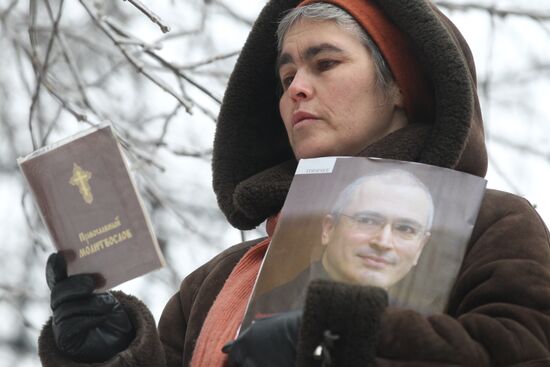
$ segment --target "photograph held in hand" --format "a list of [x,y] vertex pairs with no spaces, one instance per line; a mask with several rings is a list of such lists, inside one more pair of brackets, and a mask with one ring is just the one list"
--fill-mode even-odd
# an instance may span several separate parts
[[301,309],[304,305],[308,284],[317,279],[337,281],[353,285],[377,287],[388,291],[390,304],[413,309],[424,314],[434,314],[443,310],[464,253],[479,207],[486,181],[477,177],[454,171],[416,163],[378,159],[332,157],[301,160],[278,220],[278,224],[257,281],[243,324],[244,328],[255,319]]

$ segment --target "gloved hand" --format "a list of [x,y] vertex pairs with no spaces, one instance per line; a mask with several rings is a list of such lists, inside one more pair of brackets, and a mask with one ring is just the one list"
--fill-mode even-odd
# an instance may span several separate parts
[[222,351],[228,354],[230,367],[291,367],[295,366],[296,350],[302,315],[302,311],[292,311],[257,320],[234,341],[225,345]]
[[93,291],[96,286],[96,281],[92,275],[86,274],[67,276],[66,263],[64,257],[59,253],[53,253],[48,259],[46,269],[46,279],[51,292],[51,306],[53,313],[52,327],[56,344],[59,350],[75,361],[89,363],[106,361],[128,347],[135,335],[134,329],[124,309],[112,294],[108,292],[94,294]]

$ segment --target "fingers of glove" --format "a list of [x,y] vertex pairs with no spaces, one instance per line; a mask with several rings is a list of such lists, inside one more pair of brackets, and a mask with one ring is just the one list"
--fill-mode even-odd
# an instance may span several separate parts
[[251,367],[257,365],[255,361],[256,356],[252,355],[252,356],[247,353],[245,346],[234,341],[225,345],[224,348],[227,352],[228,356],[228,363],[229,367]]
[[127,313],[119,302],[116,302],[113,308],[110,313],[109,321],[111,329],[116,331],[122,334],[134,334],[134,328]]
[[48,258],[46,266],[46,281],[48,286],[50,290],[59,282],[66,278],[67,278],[67,269],[66,262],[64,256],[59,253],[52,253]]
[[90,331],[96,329],[102,324],[106,317],[105,315],[97,315],[95,316],[89,315],[85,317],[78,317],[55,319],[53,321],[52,326],[54,337],[59,348],[65,352],[74,349],[84,342]]
[[54,310],[62,303],[80,298],[85,298],[90,295],[91,295],[95,287],[95,282],[93,276],[88,274],[77,274],[69,277],[59,282],[52,288],[50,301],[52,310]]
[[114,297],[106,292],[102,294],[94,294],[76,299],[60,303],[53,313],[53,318],[54,322],[59,323],[67,319],[81,319],[81,320],[98,316],[103,316],[112,313],[115,306],[118,303]]
[[127,347],[133,339],[135,335],[134,329],[123,307],[117,301],[115,305],[109,313],[104,315],[91,315],[84,317],[65,318],[59,323],[54,322],[53,327],[54,335],[57,345],[63,352],[79,362],[101,362],[109,359]]
[[279,340],[284,339],[290,343],[294,343],[297,341],[301,320],[302,311],[298,310],[274,315],[269,317],[263,318],[256,320],[250,328],[250,332],[253,334],[252,338],[265,338],[277,336]]
[[130,333],[122,333],[120,330],[101,327],[93,329],[87,336],[87,337],[75,354],[76,360],[80,362],[102,362],[108,360],[120,352],[126,349],[133,339],[134,337],[133,328]]
[[106,335],[112,334],[117,335],[133,334],[133,327],[125,311],[121,308],[106,314],[92,314],[69,317],[62,317],[54,320],[53,325],[55,333],[59,336],[60,341],[70,340],[72,338],[84,338],[91,332],[102,332]]
[[228,361],[229,367],[240,367],[244,360],[246,353],[247,352],[243,352],[243,349],[247,349],[248,335],[251,331],[251,327],[249,327],[235,340],[229,342],[225,344],[222,348],[222,352],[228,354]]
[[[110,343],[118,344],[117,337],[126,338],[117,331],[111,332],[106,324],[108,317],[104,316],[94,316],[81,319],[68,319],[59,324],[53,324],[54,335],[58,348],[66,354],[72,357],[80,357],[87,355],[94,359],[94,355],[110,350]],[[101,357],[96,360],[101,360]]]
[[302,312],[301,310],[297,311],[294,311],[286,313],[283,315],[285,335],[286,335],[286,339],[290,341],[294,344],[297,342],[299,331],[301,326]]
[[277,366],[281,367],[286,366],[294,366],[296,351],[297,336],[301,317],[301,312],[291,312],[257,320],[234,341],[224,346],[223,351],[229,354],[229,365],[242,367],[265,366],[263,367]]

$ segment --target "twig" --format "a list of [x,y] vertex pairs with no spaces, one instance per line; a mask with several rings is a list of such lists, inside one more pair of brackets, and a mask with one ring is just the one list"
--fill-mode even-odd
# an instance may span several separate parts
[[[66,110],[70,113],[80,122],[85,122],[93,126],[98,125],[90,121],[86,115],[75,110],[70,104],[70,103],[63,99],[57,92],[54,87],[47,78],[42,80],[42,83],[46,89],[63,107]],[[31,51],[27,49],[20,45],[20,48],[26,53],[29,58],[32,58]],[[40,63],[35,67],[40,67]]]
[[[150,44],[145,42],[141,40],[133,39],[120,39],[117,41],[119,45],[124,46],[138,46],[144,49],[152,49],[159,50],[163,47],[160,44],[156,43]],[[127,1],[129,0],[125,0],[123,1]]]
[[94,114],[98,115],[91,103],[88,96],[85,88],[85,84],[77,68],[76,63],[68,46],[64,36],[61,34],[57,35],[64,59],[69,67],[70,72],[76,84],[84,105],[90,109]]
[[189,30],[183,30],[176,32],[171,32],[168,34],[164,35],[156,40],[156,41],[152,43],[160,43],[174,39],[187,36],[191,36],[196,35],[202,32],[204,30],[203,29],[199,27],[200,28]]
[[[32,96],[32,89],[29,81],[27,81],[24,70],[23,69],[23,60],[20,53],[21,49],[25,49],[23,47],[17,39],[12,39],[12,43],[15,51],[16,60],[17,60],[16,64],[18,71],[19,77],[23,84],[25,89],[29,96]],[[29,54],[30,56],[30,51]]]
[[[160,63],[160,64],[169,69],[176,75],[182,78],[194,86],[219,104],[221,104],[221,100],[213,95],[211,92],[185,74],[175,66],[151,50],[146,48],[145,53]],[[119,26],[110,19],[106,19],[105,22],[119,35],[126,38],[133,38],[128,34]]]
[[[3,137],[5,142],[5,146],[9,146],[11,153],[8,157],[4,156],[5,160],[1,164],[0,168],[3,172],[1,173],[13,174],[17,169],[16,158],[21,155],[18,152],[18,148],[16,136],[16,125],[11,120],[9,113],[6,109],[2,108],[0,111],[0,125],[3,125],[4,129],[0,128],[0,130],[5,130]],[[6,104],[11,104],[9,96],[3,96],[3,99]]]
[[517,142],[504,137],[500,136],[491,135],[488,140],[522,152],[522,153],[526,153],[543,159],[550,163],[550,152],[544,152],[533,147],[533,145],[523,144]]
[[[16,55],[18,62],[17,64],[19,68],[20,78],[25,82],[25,86],[27,86],[27,91],[31,96],[31,92],[30,88],[26,82],[22,68],[23,62],[20,52],[21,50],[33,63],[32,56],[32,51],[20,42],[14,39],[13,41],[14,47],[17,50]],[[63,107],[67,107],[65,102],[55,90],[55,89],[49,80],[52,76],[48,75],[42,81],[43,86],[45,87],[52,96],[59,100]],[[73,114],[77,114],[80,121],[86,120],[85,116],[72,110]],[[42,67],[39,61],[35,60],[34,61],[33,67],[40,69]]]
[[21,206],[23,210],[24,217],[28,227],[31,230],[30,233],[34,244],[38,246],[44,251],[46,251],[47,247],[40,241],[38,237],[35,233],[34,228],[35,227],[31,219],[31,216],[27,209],[25,205],[25,199],[29,192],[26,188],[22,193],[21,198]]
[[59,33],[63,34],[67,38],[76,41],[80,45],[84,45],[88,47],[94,54],[103,54],[106,58],[112,59],[118,56],[118,53],[114,52],[110,47],[101,43],[93,42],[95,40],[84,37],[80,35],[76,34],[60,29]]
[[[161,80],[146,71],[137,59],[127,51],[125,47],[119,43],[118,36],[112,33],[111,29],[104,25],[104,20],[98,18],[92,11],[85,2],[85,0],[79,0],[80,2],[94,22],[122,53],[125,57],[136,70],[163,90],[178,100],[185,108],[188,113],[191,113],[192,106],[190,102],[183,99]],[[110,27],[110,24],[106,24]]]
[[222,78],[226,80],[230,77],[230,73],[226,72],[228,71],[215,69],[216,70],[193,70],[193,74],[195,75],[199,75],[204,76],[204,75],[215,78]]
[[161,134],[157,140],[159,142],[156,144],[163,142],[168,130],[168,126],[173,119],[177,114],[179,110],[180,106],[179,103],[168,116],[166,116],[162,129]]
[[63,107],[66,110],[70,113],[80,122],[85,122],[93,126],[98,124],[91,122],[86,114],[77,111],[69,102],[62,98],[60,94],[56,91],[52,84],[47,80],[43,80],[42,82],[50,94],[55,97]]
[[60,116],[63,109],[63,107],[59,106],[53,118],[46,131],[44,132],[40,146],[45,146],[47,140]]
[[89,87],[99,87],[113,74],[118,71],[118,69],[122,68],[122,67],[127,65],[125,58],[121,59],[112,65],[111,66],[109,70],[102,74],[95,80],[90,82],[85,86]]
[[236,56],[240,54],[240,50],[236,51],[234,51],[229,53],[220,55],[201,61],[194,63],[192,63],[187,65],[177,66],[177,68],[181,70],[192,69],[209,64],[213,63],[217,61],[222,60]]
[[0,14],[0,19],[3,23],[7,17],[12,10],[14,9],[17,4],[18,0],[12,0],[12,1]]
[[123,137],[119,134],[117,134],[117,138],[118,138],[123,148],[124,148],[129,152],[133,154],[140,160],[147,164],[149,164],[159,169],[159,171],[163,172],[167,171],[165,167],[158,163],[150,157],[149,158],[146,154],[139,151],[131,144],[129,142],[126,138]]
[[23,297],[30,298],[36,297],[36,291],[31,289],[25,288],[21,288],[20,286],[16,286],[9,284],[5,283],[1,283],[0,286],[0,290],[7,293],[10,298],[19,298]]
[[235,19],[241,22],[250,27],[252,27],[253,23],[254,22],[250,20],[243,17],[234,11],[230,8],[224,3],[221,1],[217,0],[213,2],[224,10],[231,16]]
[[[32,121],[35,108],[38,102],[42,81],[47,71],[49,60],[53,46],[54,39],[57,32],[59,22],[61,18],[64,0],[61,0],[59,6],[57,15],[54,21],[50,39],[49,40],[42,68],[36,68],[38,74],[37,77],[36,88],[32,97],[29,115],[28,124],[30,132],[32,144],[33,144],[33,151],[37,148],[35,139],[34,138]],[[34,25],[36,18],[36,2],[33,0],[30,7],[33,14],[31,17]],[[31,45],[35,41],[31,31],[29,29],[29,33],[31,40]],[[38,56],[33,52],[33,62],[38,62]],[[48,0],[46,0],[48,10],[51,11],[50,5]]]
[[175,67],[169,62],[164,59],[155,53],[151,51],[146,51],[147,54],[155,59],[160,63],[174,72],[178,76],[179,76],[195,87],[201,91],[209,97],[216,102],[221,105],[222,101],[211,93],[211,92],[194,80],[180,70]]
[[[176,75],[181,77],[194,86],[213,99],[217,102],[221,104],[221,101],[211,94],[211,92],[194,81],[189,78],[170,63],[150,49],[144,49],[145,53],[151,57],[156,60],[163,66],[169,69]],[[115,32],[122,37],[131,39],[133,37],[123,30],[120,26],[110,19],[105,19],[105,21],[109,26]],[[189,108],[186,112],[190,113]]]
[[[487,101],[491,101],[492,84],[493,72],[493,64],[494,44],[496,29],[495,18],[494,14],[490,13],[490,20],[489,43],[486,62],[487,66],[486,75],[484,82],[481,86],[481,90],[484,98]],[[486,135],[489,136],[491,131],[489,128],[491,120],[491,104],[492,103],[488,102],[485,108],[484,107],[485,124],[487,131]]]
[[133,5],[139,10],[143,13],[154,23],[158,25],[163,33],[166,33],[170,31],[170,27],[164,24],[164,23],[160,18],[159,16],[158,16],[146,7],[141,1],[137,0],[124,0],[122,1],[127,1]]
[[544,14],[539,12],[531,11],[518,10],[504,9],[498,9],[494,6],[482,5],[475,3],[463,3],[459,4],[451,2],[445,1],[436,1],[436,4],[441,7],[446,8],[450,10],[458,10],[462,11],[473,10],[479,10],[487,12],[490,14],[501,17],[514,16],[525,17],[530,18],[534,20],[541,21],[546,21],[550,20],[550,14]]
[[[191,151],[183,149],[178,150],[168,149],[174,154],[180,156],[190,157],[193,158],[204,158],[208,157],[212,155],[212,149],[208,149],[204,151],[200,152],[201,151]],[[162,146],[168,147],[166,143],[163,143],[159,145]]]
[[[69,47],[68,46],[65,37],[63,33],[58,31],[55,35],[58,40],[59,45],[61,49],[62,55],[66,62],[69,67],[70,73],[77,86],[77,88],[81,96],[83,104],[93,113],[101,118],[101,114],[93,107],[88,96],[85,88],[84,83],[81,77]],[[55,121],[54,119],[51,126],[49,130],[43,138],[43,142],[45,142],[49,133],[53,128]],[[48,5],[48,14],[53,22],[51,10]]]
[[195,107],[205,114],[207,116],[215,123],[217,123],[217,118],[216,114],[204,107],[199,103],[195,102]]
[[[550,62],[546,63],[540,63],[534,64],[529,68],[523,68],[520,70],[516,70],[508,71],[499,75],[498,78],[494,77],[491,81],[493,86],[501,84],[512,84],[516,85],[518,84],[533,83],[534,78],[540,78],[546,74],[550,73]],[[481,84],[488,82],[486,80],[481,80]]]
[[[183,228],[196,235],[206,242],[211,243],[210,239],[206,234],[202,232],[185,217],[175,206],[176,201],[171,198],[165,199],[160,193],[160,192],[151,181],[142,171],[140,175],[143,179],[144,188],[147,193],[156,203],[156,204],[173,213],[180,224]],[[216,249],[220,250],[224,249],[217,245],[218,246],[212,246]]]

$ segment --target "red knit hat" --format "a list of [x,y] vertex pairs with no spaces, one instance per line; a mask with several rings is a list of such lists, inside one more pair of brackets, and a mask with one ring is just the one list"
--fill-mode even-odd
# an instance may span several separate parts
[[366,31],[379,48],[389,67],[403,96],[404,108],[411,122],[432,122],[434,117],[433,104],[433,93],[429,82],[415,55],[406,35],[390,20],[374,1],[368,0],[328,0],[324,1],[314,0],[306,0],[299,3],[298,7],[320,2],[332,4],[341,8],[353,16]]

